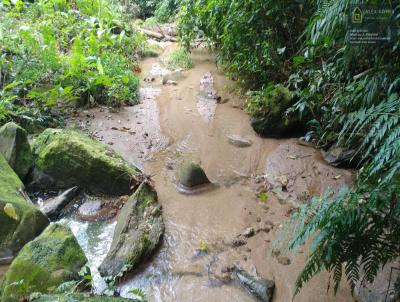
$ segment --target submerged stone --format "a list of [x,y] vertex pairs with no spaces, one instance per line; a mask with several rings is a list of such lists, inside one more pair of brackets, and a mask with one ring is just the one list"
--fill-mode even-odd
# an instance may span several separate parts
[[41,211],[47,215],[51,220],[56,220],[60,215],[62,211],[68,204],[70,202],[79,194],[79,188],[76,186],[65,191],[61,194],[44,202],[43,206],[40,207]]
[[199,165],[192,163],[184,163],[180,170],[179,181],[179,183],[182,185],[189,188],[192,188],[196,186],[210,183],[210,181],[206,175],[204,171]]
[[0,260],[4,261],[11,258],[29,241],[33,239],[41,233],[49,223],[48,218],[32,204],[24,190],[24,185],[8,164],[4,157],[0,153],[0,242]]
[[33,157],[30,145],[28,141],[27,132],[22,128],[13,122],[9,122],[0,128],[0,153],[2,153],[4,157],[19,177],[23,180],[25,179],[29,171],[33,165]]
[[82,277],[78,275],[82,267],[87,263],[87,259],[73,234],[69,228],[65,226],[57,224],[52,224],[37,238],[25,245],[13,262],[5,275],[1,289],[1,302],[16,302],[28,297],[33,292],[51,293],[55,291],[59,285],[66,282],[73,281],[79,281]]
[[157,195],[153,188],[146,183],[142,183],[137,190],[129,199],[123,207],[118,217],[118,221],[116,226],[112,243],[110,250],[99,269],[102,276],[115,277],[120,273],[124,273],[135,269],[144,261],[150,257],[160,242],[164,231],[164,225],[161,214],[161,207],[157,200]]
[[[52,183],[53,188],[68,188],[76,185],[93,193],[103,193],[113,195],[121,195],[130,194],[132,187],[137,187],[137,178],[140,174],[139,170],[132,166],[113,150],[106,145],[96,141],[81,133],[70,130],[61,130],[47,129],[38,137],[33,146],[33,148],[36,158],[36,172],[33,174],[42,176],[34,180],[35,187],[41,187],[41,179],[46,179],[45,185]],[[49,176],[52,180],[52,182],[48,180]],[[47,178],[43,177],[45,174]]]
[[245,138],[241,137],[237,135],[231,135],[229,136],[228,137],[228,142],[232,145],[241,148],[249,147],[252,145],[252,141]]

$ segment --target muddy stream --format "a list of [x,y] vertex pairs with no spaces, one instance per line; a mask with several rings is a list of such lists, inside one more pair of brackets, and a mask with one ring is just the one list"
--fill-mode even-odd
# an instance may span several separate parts
[[[126,159],[143,170],[153,181],[163,208],[163,216],[166,227],[163,243],[152,259],[143,265],[139,270],[125,278],[118,288],[122,297],[130,297],[129,291],[135,288],[142,288],[152,301],[255,301],[250,295],[235,283],[225,282],[222,270],[225,266],[235,264],[250,272],[275,281],[276,287],[273,301],[285,302],[291,301],[295,279],[304,264],[306,248],[290,259],[271,254],[271,247],[282,223],[287,220],[294,204],[330,188],[335,190],[351,182],[352,173],[331,167],[324,163],[317,149],[299,144],[297,139],[267,139],[257,136],[250,126],[248,115],[241,109],[243,101],[233,93],[235,86],[214,63],[212,57],[206,49],[198,48],[193,51],[194,68],[186,71],[170,72],[163,67],[163,61],[176,45],[165,43],[163,56],[145,59],[141,65],[141,104],[131,107],[124,107],[115,112],[103,107],[81,112],[70,120],[70,124],[83,130],[114,148]],[[97,271],[111,244],[115,220],[103,222],[83,222],[72,217],[64,217],[61,222],[69,225],[77,237],[88,257],[94,277],[95,290],[100,293],[107,287]],[[215,187],[190,195],[178,191],[177,184],[177,174],[181,163],[188,160],[200,163]],[[344,284],[335,297],[327,292],[327,272],[316,276],[294,300],[307,302],[336,301],[353,301],[348,288]],[[247,228],[261,229],[266,225],[271,226],[266,230],[258,232],[240,246],[231,243]],[[269,191],[267,201],[260,202],[256,192],[264,189]],[[198,252],[201,242],[207,246],[208,254]]]

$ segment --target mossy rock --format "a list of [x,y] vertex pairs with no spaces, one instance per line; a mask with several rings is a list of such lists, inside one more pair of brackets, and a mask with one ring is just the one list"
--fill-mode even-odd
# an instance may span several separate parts
[[76,185],[93,193],[103,193],[113,195],[125,195],[131,193],[131,187],[136,187],[137,183],[137,178],[140,174],[139,170],[131,165],[113,150],[106,145],[96,141],[81,133],[71,130],[63,130],[47,129],[38,137],[33,145],[33,150],[36,158],[35,163],[35,171],[34,175],[45,175],[52,178],[53,182],[52,186],[57,189],[65,189]]
[[38,136],[37,137],[32,144],[32,151],[35,156],[39,154],[46,146],[52,142],[55,137],[63,131],[62,129],[57,129],[49,128],[45,130]]
[[30,145],[28,141],[28,136],[26,131],[18,125],[12,122],[10,122],[0,127],[0,151],[10,165],[19,177],[23,180],[25,179],[29,171],[33,165],[33,157]]
[[161,55],[163,51],[162,47],[159,46],[159,45],[152,43],[147,43],[144,48],[142,52],[142,56],[145,57],[157,57]]
[[33,205],[27,196],[24,190],[24,185],[8,164],[4,157],[0,153],[0,242],[0,258],[5,258],[14,256],[27,242],[33,239],[41,233],[49,223],[48,218]]
[[61,302],[132,302],[132,300],[119,297],[97,296],[93,296],[85,294],[74,293],[72,294],[49,295],[32,295],[30,302],[56,302],[54,301]]
[[48,293],[52,293],[63,283],[76,280],[79,281],[82,277],[79,276],[79,272],[83,266],[87,263],[87,259],[72,232],[68,227],[57,224],[52,224],[46,228],[44,232],[38,237],[24,246],[12,263],[9,269],[5,274],[1,290],[1,302],[17,302],[35,292]]
[[114,234],[113,241],[109,252],[99,268],[101,275],[105,277],[115,277],[120,274],[136,269],[141,263],[150,257],[160,242],[164,231],[164,225],[161,214],[161,207],[157,200],[157,195],[153,188],[148,184],[142,183],[137,190],[129,199],[122,209],[118,217],[118,220]]
[[192,188],[196,186],[210,183],[210,182],[204,171],[199,165],[190,162],[188,163],[184,163],[181,168],[180,170],[179,179],[179,183],[184,186],[190,188]]
[[276,86],[270,87],[263,91],[259,94],[251,97],[250,98],[246,105],[246,110],[251,114],[251,125],[256,132],[261,135],[267,137],[282,137],[297,136],[303,133],[305,126],[303,122],[296,116],[288,116],[286,113],[288,109],[292,106],[292,97],[290,91],[285,87],[277,84]]

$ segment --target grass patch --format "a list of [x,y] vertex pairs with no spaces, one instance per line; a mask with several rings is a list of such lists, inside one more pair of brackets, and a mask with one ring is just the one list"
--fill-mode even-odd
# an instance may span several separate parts
[[190,56],[190,54],[186,49],[182,48],[178,48],[174,50],[173,50],[170,55],[166,62],[168,68],[171,69],[175,69],[180,68],[189,69],[193,67],[193,62]]
[[157,24],[158,23],[159,23],[157,18],[155,17],[149,17],[151,18],[147,18],[143,23],[142,26],[145,27],[151,27]]
[[150,43],[146,43],[142,51],[142,57],[157,57],[162,54],[163,50],[163,48],[156,44]]

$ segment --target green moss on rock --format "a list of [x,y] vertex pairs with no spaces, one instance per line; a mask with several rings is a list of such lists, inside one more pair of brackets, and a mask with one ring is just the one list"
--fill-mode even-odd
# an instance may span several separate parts
[[0,128],[0,151],[10,165],[16,173],[21,179],[25,179],[29,171],[33,165],[33,157],[30,145],[28,141],[27,132],[22,128],[13,122],[9,122]]
[[105,145],[96,141],[81,133],[71,130],[65,130],[61,131],[52,129],[47,129],[43,134],[39,136],[33,146],[36,158],[36,168],[40,173],[50,176],[54,181],[54,188],[66,188],[77,185],[94,193],[102,193],[114,195],[121,195],[130,194],[132,186],[136,186],[136,178],[141,172],[132,166],[124,160],[116,152]]
[[34,240],[26,244],[12,263],[4,278],[1,293],[1,302],[12,302],[19,301],[34,292],[53,293],[61,283],[80,279],[79,272],[83,266],[87,263],[87,259],[70,229],[65,226],[57,224],[52,224],[38,237]]
[[57,129],[49,128],[45,130],[44,130],[34,141],[32,145],[32,150],[34,154],[35,155],[39,155],[42,150],[45,147],[53,141],[54,137],[61,133],[63,129]]
[[154,252],[160,241],[164,232],[164,225],[161,214],[161,207],[157,201],[157,195],[153,188],[147,184],[143,183],[129,199],[120,212],[112,243],[110,250],[105,259],[99,268],[100,273],[104,276],[109,277],[115,277],[122,271],[134,270]]
[[305,127],[298,117],[288,116],[286,113],[292,104],[292,97],[290,91],[285,87],[281,85],[276,85],[274,86],[269,86],[264,90],[257,93],[251,96],[246,104],[246,111],[251,115],[251,125],[258,134],[268,137],[281,137],[295,135],[299,134]]
[[12,256],[16,254],[27,242],[33,239],[41,233],[49,223],[48,218],[32,204],[24,191],[24,185],[8,164],[4,157],[0,153],[0,242],[0,258]]

